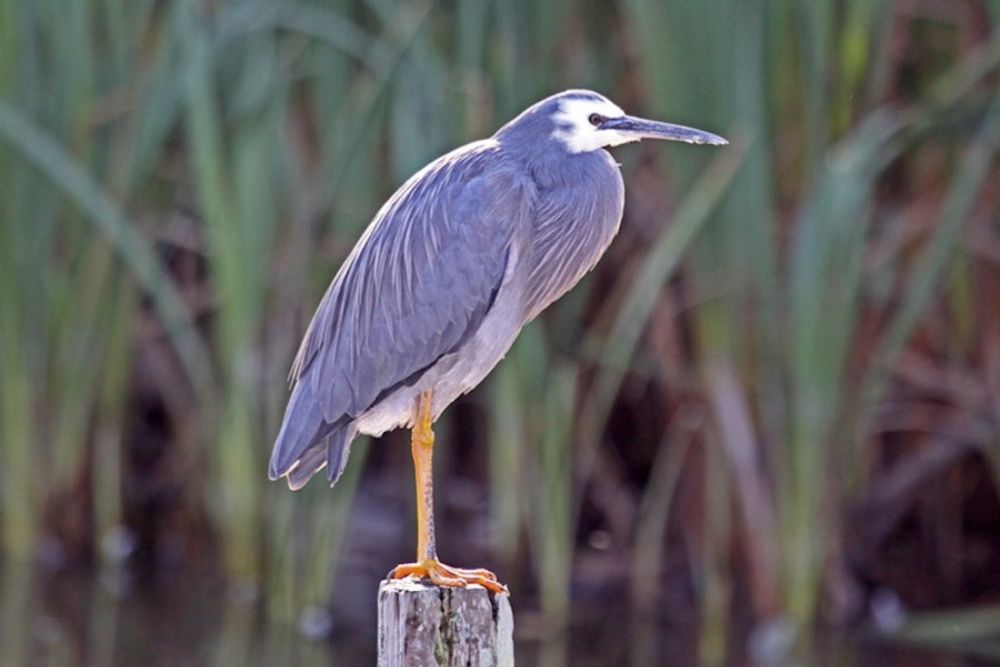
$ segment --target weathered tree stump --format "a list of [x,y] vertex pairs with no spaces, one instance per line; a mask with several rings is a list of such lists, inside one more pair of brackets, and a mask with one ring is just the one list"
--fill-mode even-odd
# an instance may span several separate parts
[[477,585],[461,588],[439,587],[409,579],[383,581],[379,586],[378,609],[378,667],[512,667],[514,663],[513,652],[513,617],[507,593],[491,596],[487,590]]

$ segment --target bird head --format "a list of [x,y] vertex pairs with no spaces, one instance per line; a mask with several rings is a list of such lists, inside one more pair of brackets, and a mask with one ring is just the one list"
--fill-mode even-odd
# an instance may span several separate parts
[[694,144],[724,145],[729,143],[720,136],[689,127],[651,120],[628,115],[618,106],[605,97],[595,92],[583,90],[570,90],[550,97],[542,103],[548,112],[553,128],[550,136],[559,142],[571,153],[583,153],[645,139],[679,141]]

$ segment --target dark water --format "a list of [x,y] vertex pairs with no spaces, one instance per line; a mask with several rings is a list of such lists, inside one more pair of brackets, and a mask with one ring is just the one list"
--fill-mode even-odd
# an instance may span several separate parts
[[[374,628],[338,627],[336,620],[306,613],[292,622],[266,621],[247,592],[235,592],[182,575],[164,577],[158,582],[125,581],[119,577],[47,573],[34,568],[6,566],[0,570],[0,666],[40,665],[172,667],[250,665],[372,665],[375,661]],[[572,666],[635,665],[697,665],[697,633],[664,619],[642,622],[613,607],[582,612],[566,633],[543,641],[539,618],[529,610],[520,610],[515,602],[518,665]],[[748,655],[732,656],[725,665],[797,665],[954,667],[999,664],[985,659],[851,638],[827,640],[808,657],[778,662],[754,660]],[[308,638],[330,630],[325,639]]]

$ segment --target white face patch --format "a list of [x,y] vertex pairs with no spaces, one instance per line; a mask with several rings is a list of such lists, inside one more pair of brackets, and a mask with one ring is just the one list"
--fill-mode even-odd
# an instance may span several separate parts
[[615,118],[625,115],[622,109],[608,99],[586,99],[582,98],[561,100],[558,111],[552,114],[552,120],[556,127],[551,136],[564,144],[569,152],[574,153],[587,152],[610,146],[615,146],[634,141],[639,141],[638,137],[612,129],[599,129],[590,122],[591,115],[597,114],[605,118]]

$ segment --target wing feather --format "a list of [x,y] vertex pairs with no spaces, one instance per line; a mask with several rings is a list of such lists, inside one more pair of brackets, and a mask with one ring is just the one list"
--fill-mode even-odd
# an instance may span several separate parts
[[508,163],[495,142],[485,141],[469,145],[434,162],[410,179],[382,208],[332,282],[311,322],[292,368],[291,382],[308,382],[325,421],[332,423],[346,416],[354,418],[369,408],[386,390],[401,383],[459,345],[482,322],[502,281],[514,231],[535,204],[533,185],[516,164]]

